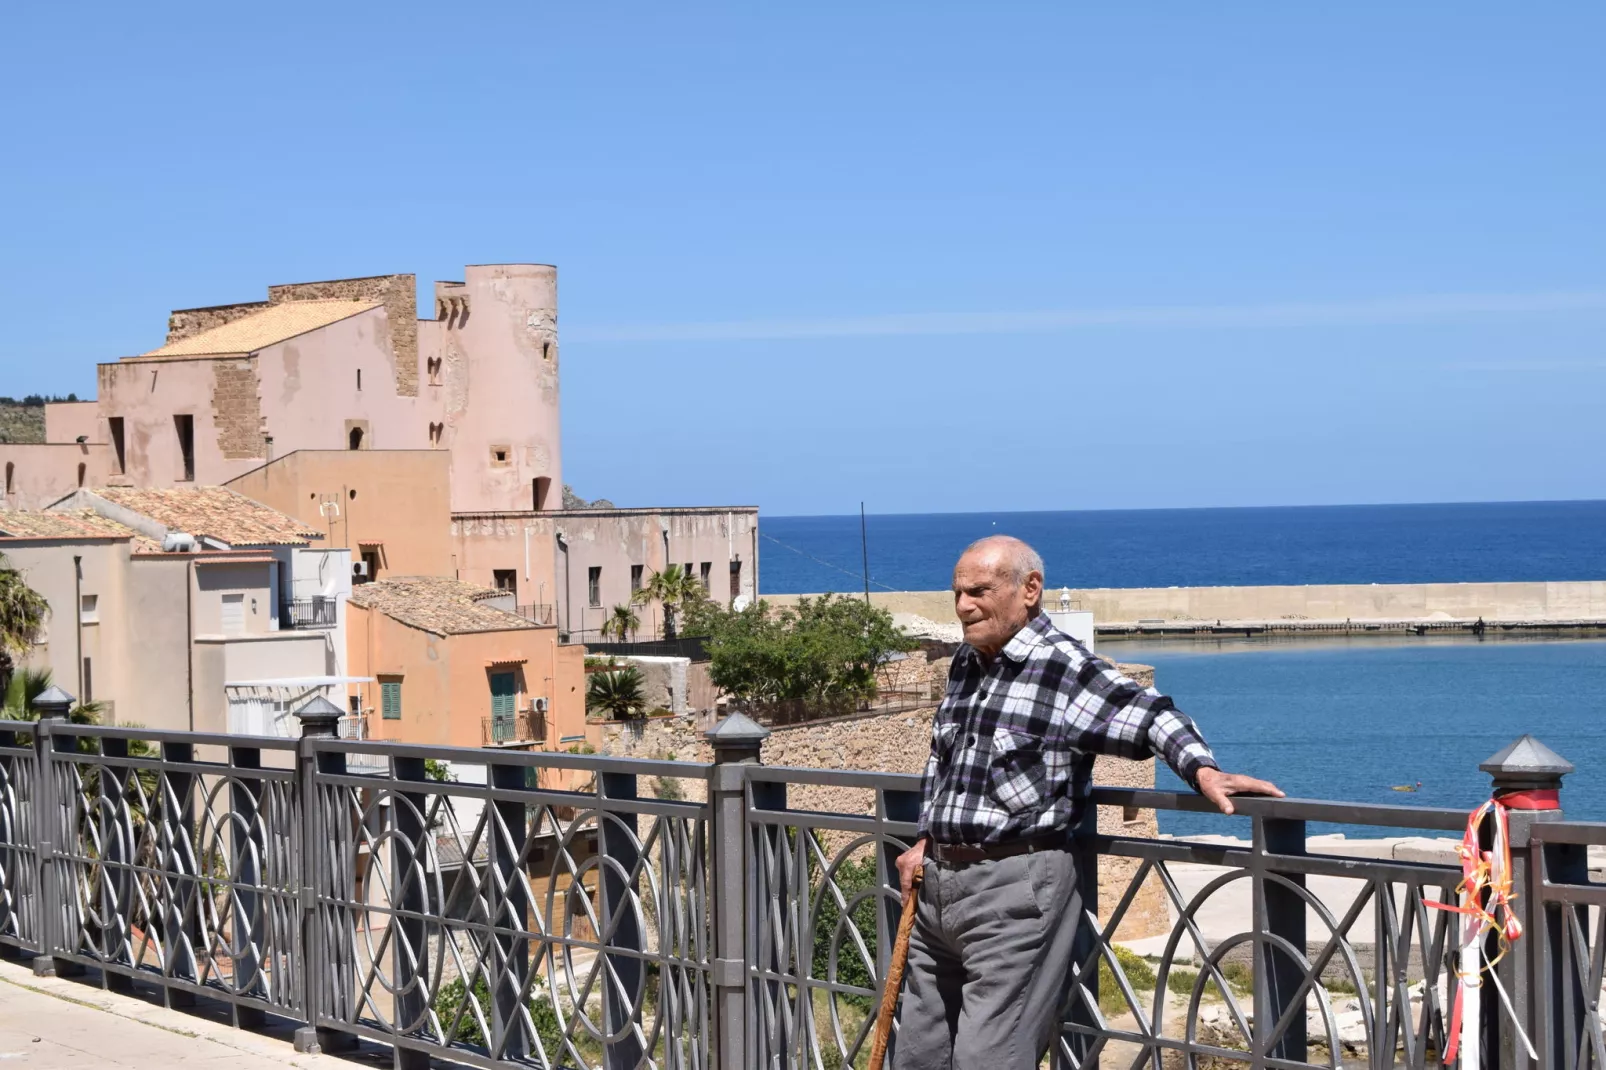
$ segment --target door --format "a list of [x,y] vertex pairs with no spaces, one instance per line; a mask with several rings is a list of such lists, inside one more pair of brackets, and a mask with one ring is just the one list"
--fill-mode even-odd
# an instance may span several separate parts
[[221,628],[224,635],[241,635],[245,633],[244,595],[240,593],[222,595],[221,603]]
[[493,730],[492,737],[494,742],[505,742],[515,737],[516,688],[515,674],[511,672],[497,672],[490,675],[492,724]]

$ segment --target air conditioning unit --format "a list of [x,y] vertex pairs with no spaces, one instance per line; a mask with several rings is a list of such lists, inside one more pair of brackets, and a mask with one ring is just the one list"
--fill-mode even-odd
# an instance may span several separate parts
[[352,576],[355,578],[367,578],[369,575],[369,567],[366,561],[359,560],[352,563]]
[[532,699],[532,709],[534,713],[545,714],[548,709],[548,699],[545,697],[536,697]]

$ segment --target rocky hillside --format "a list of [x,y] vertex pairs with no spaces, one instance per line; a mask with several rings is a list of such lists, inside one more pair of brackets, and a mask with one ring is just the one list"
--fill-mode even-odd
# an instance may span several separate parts
[[45,441],[44,404],[31,405],[7,400],[0,402],[0,442],[15,443],[39,443]]

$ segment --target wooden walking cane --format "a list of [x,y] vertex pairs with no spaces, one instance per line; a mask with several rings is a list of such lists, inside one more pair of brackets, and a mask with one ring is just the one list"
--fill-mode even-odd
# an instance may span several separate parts
[[915,919],[918,891],[923,874],[922,868],[916,868],[913,873],[910,892],[904,899],[898,928],[883,987],[882,996],[870,1053],[869,1070],[882,1070],[907,960],[910,938]]

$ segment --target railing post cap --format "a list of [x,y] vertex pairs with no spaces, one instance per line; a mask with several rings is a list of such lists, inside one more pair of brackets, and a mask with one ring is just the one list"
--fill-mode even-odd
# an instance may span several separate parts
[[332,736],[337,734],[339,721],[346,714],[343,710],[322,695],[315,697],[294,713],[301,723],[303,735],[320,736]]
[[730,714],[704,734],[704,738],[718,750],[729,749],[755,749],[772,734],[770,730],[754,721],[742,712],[738,711]]
[[1479,768],[1493,777],[1496,787],[1523,786],[1558,787],[1562,777],[1574,772],[1575,766],[1529,733],[1520,737],[1480,764]]
[[57,685],[53,684],[34,698],[32,706],[42,717],[59,718],[66,718],[76,702],[76,698]]

